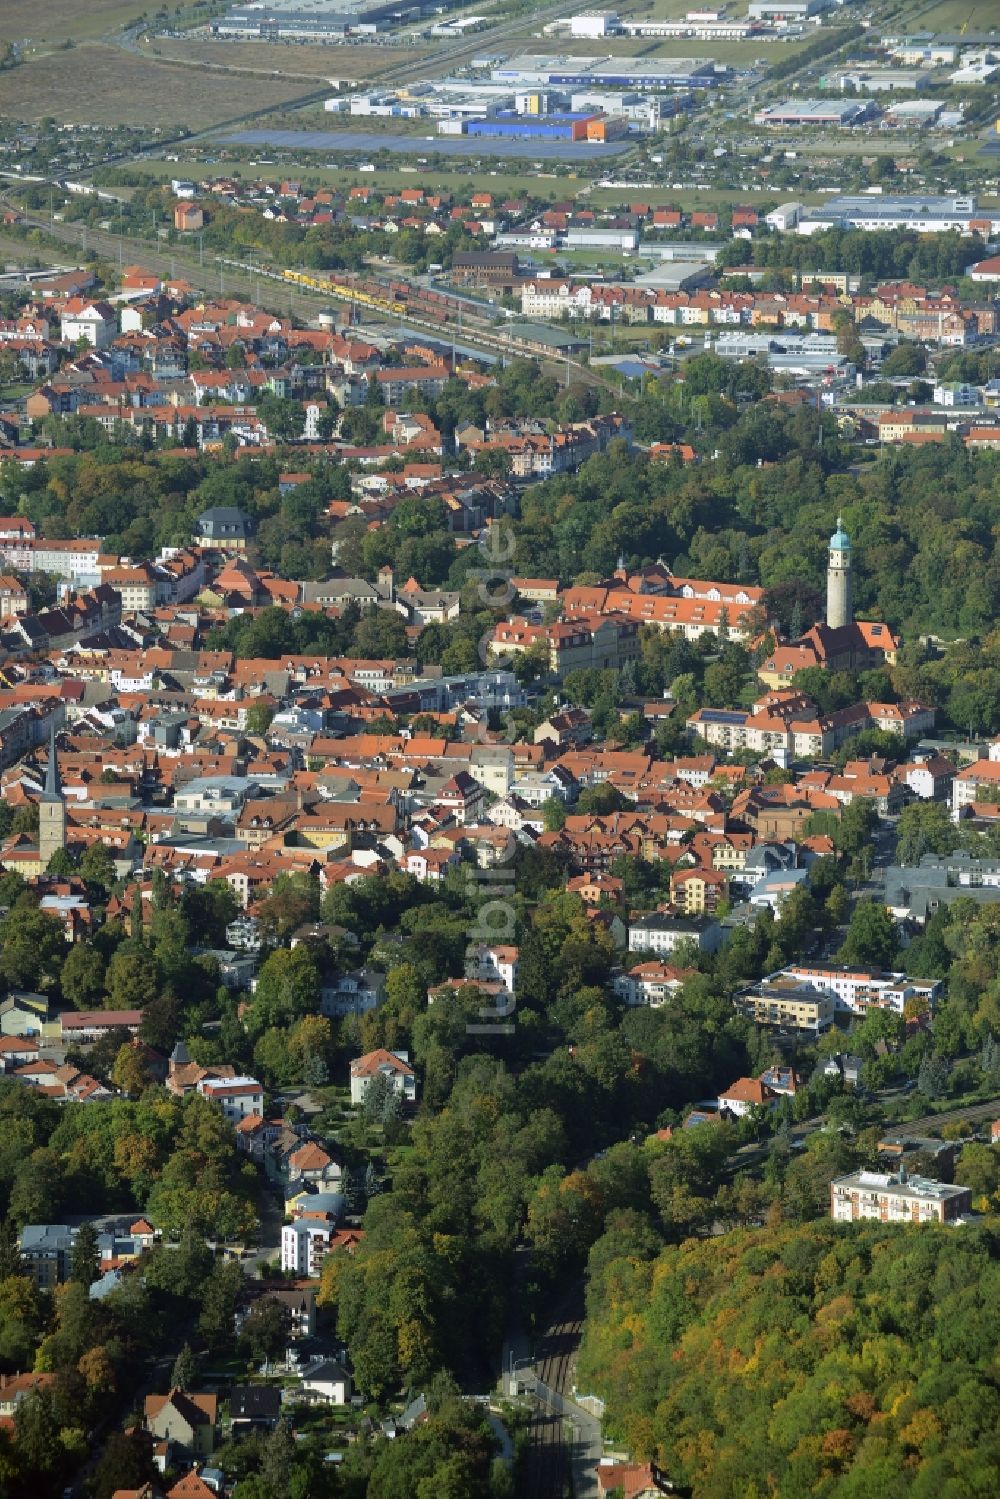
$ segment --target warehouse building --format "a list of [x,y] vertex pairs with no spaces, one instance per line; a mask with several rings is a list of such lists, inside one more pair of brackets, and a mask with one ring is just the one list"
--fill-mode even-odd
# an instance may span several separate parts
[[874,231],[909,228],[921,233],[945,232],[953,229],[963,233],[981,232],[987,237],[1000,231],[1000,213],[996,210],[977,209],[976,198],[971,195],[954,196],[865,194],[836,196],[818,207],[802,209],[797,227],[799,233],[811,234],[833,226],[851,227]]
[[574,114],[521,115],[506,113],[499,113],[493,116],[461,121],[461,133],[473,137],[494,137],[529,140],[558,140],[599,143],[619,138],[628,133],[628,122],[621,118],[613,118],[592,114]]
[[871,94],[889,92],[917,92],[928,86],[930,79],[928,74],[918,69],[869,68],[838,71],[821,79],[820,87]]
[[833,128],[849,128],[865,122],[876,114],[874,106],[867,100],[842,100],[803,99],[783,101],[766,107],[754,115],[755,124],[773,127],[794,125]]
[[566,249],[583,248],[614,249],[625,251],[633,251],[638,248],[639,238],[638,230],[630,229],[569,229],[563,238]]
[[728,75],[728,69],[720,68],[709,58],[635,58],[552,56],[525,54],[511,58],[491,71],[492,80],[499,84],[555,86],[583,88],[592,86],[645,91],[667,90],[677,88],[709,88],[721,84]]
[[751,0],[748,10],[749,20],[759,20],[792,22],[807,20],[833,7],[834,0]]
[[920,99],[899,102],[888,107],[881,122],[885,128],[912,129],[927,128],[936,123],[945,107],[945,101],[941,100]]
[[571,17],[569,23],[571,36],[575,38],[588,39],[602,39],[618,33],[622,27],[617,11],[609,11],[588,12]]
[[[351,31],[374,33],[392,23],[398,24],[401,14],[400,7],[389,4],[369,4],[364,0],[270,0],[269,4],[252,0],[248,3],[238,4],[211,22],[211,32],[222,38],[279,42],[341,43]],[[416,3],[401,13],[419,17],[420,4]]]

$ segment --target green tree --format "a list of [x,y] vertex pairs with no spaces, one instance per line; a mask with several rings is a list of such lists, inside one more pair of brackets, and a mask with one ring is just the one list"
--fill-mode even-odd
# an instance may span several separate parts
[[917,1090],[922,1096],[932,1100],[946,1096],[949,1089],[951,1066],[947,1058],[930,1054],[925,1056],[920,1065],[917,1080]]
[[16,1404],[15,1411],[15,1443],[18,1455],[32,1479],[39,1486],[36,1492],[45,1493],[66,1468],[66,1449],[61,1440],[61,1432],[53,1412],[51,1395],[46,1391],[35,1391]]
[[846,966],[872,966],[891,970],[899,953],[899,936],[895,921],[882,903],[872,897],[857,901],[851,916],[844,942],[838,955],[840,963]]
[[266,736],[275,715],[275,708],[271,702],[254,702],[247,711],[246,724],[248,733],[260,736]]
[[924,853],[947,854],[955,848],[956,832],[945,805],[937,802],[913,802],[901,812],[897,830],[897,861],[903,865],[918,865]]
[[241,1265],[232,1261],[219,1261],[213,1266],[210,1274],[205,1281],[201,1295],[201,1309],[198,1321],[199,1330],[213,1351],[226,1347],[231,1339],[237,1300],[244,1283],[244,1275]]
[[59,876],[70,876],[76,873],[77,865],[71,853],[65,848],[57,848],[51,856],[47,866],[47,872]]
[[80,859],[79,872],[88,887],[106,895],[117,881],[112,854],[107,845],[96,840],[87,847]]
[[121,944],[112,957],[108,965],[106,980],[109,1003],[114,1009],[141,1009],[155,999],[159,991],[160,976],[157,960],[140,939],[132,938]]
[[249,1018],[250,1030],[257,1032],[269,1026],[288,1027],[297,1019],[317,1011],[319,1007],[319,973],[315,956],[308,944],[300,944],[293,949],[280,949],[269,956],[260,969]]
[[559,798],[550,798],[543,805],[541,809],[546,832],[560,831],[565,825],[567,815],[566,804]]
[[63,964],[60,977],[60,988],[64,998],[68,1000],[79,1010],[90,1010],[101,1006],[105,991],[105,967],[104,960],[97,948],[88,942],[80,941],[73,944]]
[[98,1279],[100,1271],[100,1254],[97,1241],[97,1231],[92,1222],[83,1222],[78,1229],[72,1249],[70,1278],[88,1288]]
[[67,952],[67,946],[60,922],[31,904],[18,904],[9,913],[0,931],[0,974],[12,988],[33,990],[53,988],[58,981]]
[[92,1480],[94,1499],[112,1499],[117,1491],[138,1491],[147,1483],[155,1487],[159,1476],[153,1464],[146,1444],[135,1435],[112,1430],[103,1445],[94,1467]]
[[275,1358],[285,1350],[289,1339],[291,1320],[289,1310],[285,1305],[271,1298],[263,1298],[254,1304],[244,1323],[240,1333],[240,1345],[256,1363]]
[[171,1386],[186,1391],[192,1390],[197,1383],[198,1371],[197,1360],[189,1343],[185,1341],[173,1365],[170,1382]]

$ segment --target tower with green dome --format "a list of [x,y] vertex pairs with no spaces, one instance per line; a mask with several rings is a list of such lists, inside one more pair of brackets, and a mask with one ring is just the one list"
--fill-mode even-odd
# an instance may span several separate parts
[[826,623],[831,628],[840,628],[853,623],[852,587],[852,559],[850,538],[844,529],[842,517],[838,517],[836,531],[830,540],[827,579],[827,594]]

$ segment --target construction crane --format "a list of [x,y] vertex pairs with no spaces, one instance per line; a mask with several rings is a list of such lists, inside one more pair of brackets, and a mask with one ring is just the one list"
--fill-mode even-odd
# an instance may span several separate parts
[[961,28],[959,34],[964,36],[968,30],[976,11],[976,7],[973,7]]

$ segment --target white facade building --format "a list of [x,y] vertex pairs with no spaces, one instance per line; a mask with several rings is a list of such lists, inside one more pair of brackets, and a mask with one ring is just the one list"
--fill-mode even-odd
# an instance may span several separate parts
[[842,1015],[863,1015],[873,1008],[886,1008],[902,1015],[907,1000],[922,998],[932,1010],[942,988],[942,981],[912,978],[901,972],[842,968],[826,964],[792,964],[777,974],[769,975],[766,982],[782,977],[796,981],[802,988],[811,988],[834,996],[837,1012]]
[[264,1093],[262,1084],[255,1079],[247,1076],[221,1079],[203,1078],[197,1085],[197,1091],[207,1098],[219,1104],[228,1120],[233,1124],[253,1114],[263,1115]]
[[891,1223],[910,1224],[955,1222],[971,1210],[971,1189],[907,1174],[903,1169],[897,1174],[880,1173],[862,1170],[831,1182],[831,1216],[835,1221],[846,1222],[869,1220]]
[[322,1261],[329,1249],[330,1229],[326,1224],[301,1220],[283,1225],[281,1233],[281,1269],[304,1277],[313,1278],[319,1275]]

